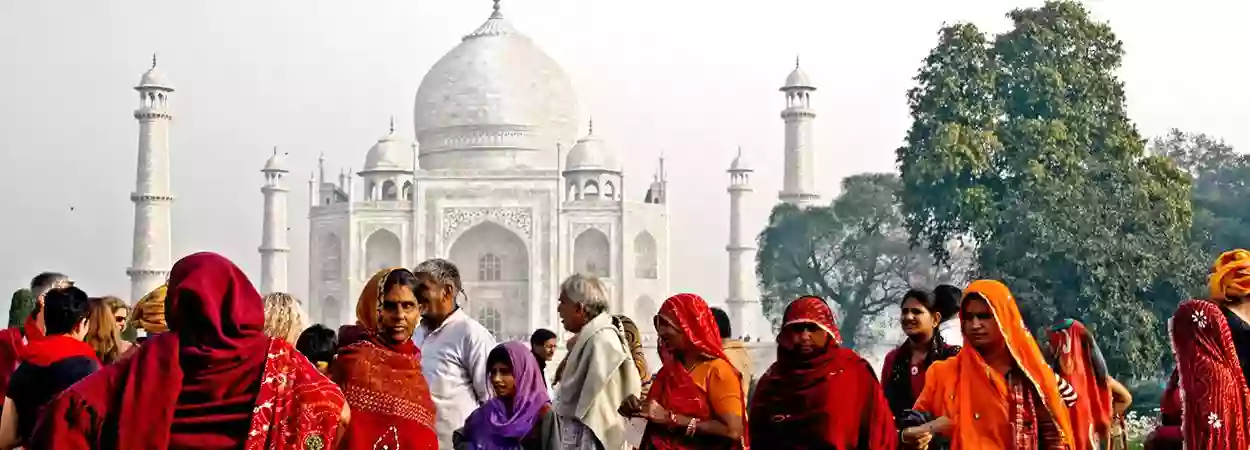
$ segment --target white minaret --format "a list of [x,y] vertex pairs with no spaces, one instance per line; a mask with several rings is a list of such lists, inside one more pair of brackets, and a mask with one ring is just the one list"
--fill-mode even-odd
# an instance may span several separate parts
[[151,68],[142,75],[139,85],[134,88],[140,95],[140,104],[133,114],[139,125],[139,137],[136,188],[130,197],[135,206],[132,263],[126,274],[131,278],[131,301],[137,300],[165,282],[172,266],[171,245],[171,207],[169,130],[171,118],[168,107],[168,101],[174,90],[156,67],[156,58],[154,54]]
[[264,183],[261,189],[264,199],[262,242],[258,250],[261,256],[261,272],[260,289],[263,294],[278,292],[287,292],[288,257],[290,250],[288,244],[287,190],[283,184],[287,171],[284,167],[284,155],[280,155],[276,147],[262,170],[264,177]]
[[744,227],[743,221],[745,212],[743,207],[753,190],[750,184],[750,176],[752,172],[739,147],[738,152],[728,171],[730,181],[728,189],[730,204],[730,227],[728,243],[726,249],[728,256],[728,294],[727,303],[733,334],[737,336],[763,337],[771,334],[769,329],[765,325],[759,298],[754,268],[756,249]]
[[786,107],[781,114],[785,124],[785,160],[783,188],[779,196],[781,201],[802,206],[810,206],[819,202],[819,196],[815,192],[815,166],[813,140],[813,122],[816,115],[810,104],[810,94],[816,89],[799,66],[799,61],[796,56],[796,66],[787,78],[784,86],[780,89],[785,95]]

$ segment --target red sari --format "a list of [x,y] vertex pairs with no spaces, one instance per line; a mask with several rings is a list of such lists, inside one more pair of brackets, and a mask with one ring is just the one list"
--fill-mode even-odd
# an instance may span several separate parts
[[[870,364],[852,350],[841,347],[841,338],[830,309],[820,298],[803,297],[791,303],[786,309],[782,330],[778,337],[778,357],[759,382],[748,413],[752,420],[750,430],[757,449],[787,449],[892,450],[897,447],[898,434],[888,402]],[[824,351],[813,355],[804,355],[797,351],[792,324],[814,324],[828,333],[830,342]]]
[[180,260],[172,269],[168,299],[170,331],[150,338],[134,354],[80,381],[48,405],[32,436],[31,448],[80,449],[203,449],[292,450],[333,448],[344,401],[338,389],[287,343],[264,336],[262,299],[241,271],[224,257],[210,253],[198,253]]
[[[653,380],[647,398],[655,401],[671,413],[704,421],[715,420],[709,394],[700,389],[686,368],[673,352],[661,345],[659,350],[663,365]],[[729,362],[723,351],[719,330],[713,315],[705,301],[695,294],[678,294],[666,300],[659,310],[659,315],[669,321],[684,334],[687,340],[705,355]],[[648,423],[642,439],[641,449],[669,450],[684,449],[714,449],[718,448],[744,450],[749,449],[749,441],[746,431],[747,422],[744,416],[743,421],[744,431],[742,439],[737,442],[703,436],[686,437],[684,428],[678,429]],[[735,385],[741,392],[741,373]],[[740,392],[740,398],[745,399],[745,393]]]
[[1182,426],[1185,448],[1191,450],[1244,449],[1250,447],[1250,432],[1246,422],[1250,415],[1250,399],[1247,395],[1247,387],[1225,316],[1215,303],[1199,300],[1190,300],[1181,304],[1171,320],[1173,346],[1176,354],[1183,403]]
[[33,314],[28,316],[21,328],[12,327],[0,331],[0,392],[7,392],[10,377],[22,360],[26,346],[32,341],[42,338],[44,334],[39,328]]
[[378,327],[378,309],[382,295],[382,285],[392,271],[405,269],[387,269],[376,273],[364,289],[357,305],[357,331],[364,333],[353,337],[360,340],[340,349],[335,361],[331,364],[330,377],[341,387],[352,410],[352,418],[344,435],[342,450],[380,450],[385,448],[407,450],[437,450],[439,444],[435,426],[435,408],[421,365],[421,353],[411,340],[395,345],[386,343],[374,332]]
[[1070,419],[1074,433],[1072,450],[1094,450],[1096,437],[1109,437],[1112,418],[1112,396],[1106,369],[1092,336],[1081,322],[1073,320],[1069,325],[1055,329],[1050,334],[1049,344],[1057,362],[1055,371],[1071,385],[1077,394],[1076,402],[1069,407]]

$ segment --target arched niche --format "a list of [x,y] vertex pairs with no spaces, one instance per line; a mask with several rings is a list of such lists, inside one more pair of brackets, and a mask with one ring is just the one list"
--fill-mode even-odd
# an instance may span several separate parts
[[[643,295],[638,297],[634,304],[634,317],[654,317],[658,312],[658,307],[655,301],[649,295]],[[642,329],[644,333],[654,333],[654,324],[650,321],[644,321],[637,323]]]
[[[529,335],[528,315],[530,300],[530,288],[529,273],[530,265],[528,248],[524,241],[517,233],[494,222],[488,220],[474,226],[455,238],[448,252],[448,259],[457,266],[461,275],[467,300],[464,306],[476,316],[485,314],[486,308],[492,308],[499,317],[499,326],[491,330],[497,336]],[[479,321],[486,325],[480,316]]]
[[658,279],[658,260],[656,240],[649,232],[643,231],[637,235],[634,242],[635,277],[645,279]]
[[398,189],[395,182],[391,180],[387,180],[382,184],[381,193],[381,199],[387,201],[392,201],[398,199]]
[[402,262],[401,252],[402,246],[400,239],[391,231],[384,229],[380,229],[370,234],[365,243],[365,278],[382,269],[401,266]]
[[611,273],[610,256],[610,244],[606,235],[600,230],[593,228],[589,228],[576,237],[573,247],[574,253],[573,259],[574,263],[573,272],[593,274],[600,277],[609,277]]

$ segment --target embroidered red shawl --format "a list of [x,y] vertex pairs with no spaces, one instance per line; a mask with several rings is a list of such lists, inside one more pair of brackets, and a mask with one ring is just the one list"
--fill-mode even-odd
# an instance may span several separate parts
[[[697,386],[683,364],[672,351],[661,344],[659,349],[663,365],[653,380],[647,397],[673,413],[702,420],[712,420],[713,413],[707,394]],[[672,323],[683,333],[688,341],[705,355],[728,361],[723,351],[720,335],[714,316],[704,300],[695,294],[684,293],[673,296],[666,300],[659,310],[659,315]],[[683,431],[647,424],[642,441],[642,448],[660,450],[726,448],[739,449],[749,449],[749,440],[745,431],[748,422],[743,417],[744,434],[740,442],[734,443],[708,442],[698,437],[686,437]],[[735,386],[741,386],[740,380]]]
[[1182,427],[1186,450],[1242,449],[1250,447],[1250,432],[1247,428],[1247,420],[1250,416],[1250,401],[1247,397],[1247,386],[1224,314],[1216,304],[1200,300],[1192,300],[1181,303],[1171,321],[1173,346],[1176,354],[1183,404]]
[[[830,309],[820,298],[802,297],[790,303],[783,317],[783,328],[778,337],[778,358],[758,383],[748,412],[752,419],[751,435],[758,448],[781,449],[821,449],[892,450],[897,447],[897,433],[892,412],[870,364],[852,350],[841,347],[841,337]],[[825,351],[814,355],[805,355],[797,351],[792,326],[801,323],[815,324],[829,334],[830,341]]]

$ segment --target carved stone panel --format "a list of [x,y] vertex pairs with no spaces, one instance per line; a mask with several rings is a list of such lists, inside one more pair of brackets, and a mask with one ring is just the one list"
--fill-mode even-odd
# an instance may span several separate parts
[[533,220],[531,208],[525,207],[452,207],[443,209],[442,216],[442,235],[445,240],[469,227],[488,219],[493,220],[511,229],[523,234],[525,238],[531,238],[533,234]]

